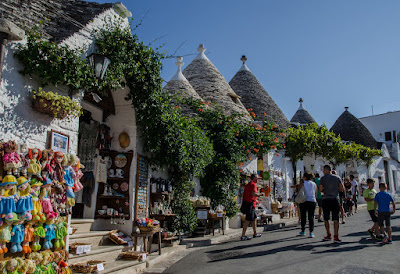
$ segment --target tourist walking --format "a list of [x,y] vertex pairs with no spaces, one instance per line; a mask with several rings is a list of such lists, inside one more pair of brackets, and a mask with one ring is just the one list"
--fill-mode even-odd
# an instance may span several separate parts
[[369,235],[374,239],[381,240],[383,239],[380,234],[378,222],[378,218],[375,214],[374,205],[374,199],[377,193],[377,192],[374,188],[374,179],[368,177],[367,182],[368,188],[363,191],[363,196],[367,204],[367,209],[373,223],[373,226],[369,229],[368,230]]
[[304,188],[306,195],[306,201],[300,204],[299,205],[300,209],[301,221],[301,232],[298,234],[301,236],[305,236],[305,229],[307,218],[308,214],[309,228],[310,233],[309,235],[310,239],[315,237],[313,232],[314,230],[314,217],[316,205],[316,201],[317,189],[316,183],[312,181],[314,177],[312,173],[305,172],[303,178],[303,182],[299,184],[299,189]]
[[344,180],[345,196],[346,197],[345,202],[345,212],[346,212],[348,217],[352,215],[353,197],[352,190],[352,186],[349,178],[347,176]]
[[246,236],[246,232],[247,228],[251,222],[253,229],[253,238],[257,237],[261,237],[261,234],[257,233],[257,217],[256,212],[257,198],[263,195],[262,193],[258,193],[257,186],[257,175],[252,174],[249,183],[245,187],[243,195],[243,201],[241,207],[241,212],[246,215],[245,223],[244,221],[243,226],[241,241],[252,239]]
[[322,215],[322,195],[320,191],[319,190],[320,181],[320,177],[319,173],[316,173],[315,176],[314,181],[317,187],[317,194],[316,199],[318,207],[318,222],[323,222]]
[[[385,183],[380,183],[379,186],[380,192],[375,195],[374,202],[374,208],[375,214],[378,218],[378,224],[380,228],[382,235],[384,235],[383,244],[391,244],[392,242],[391,215],[395,213],[395,204],[393,198],[390,194],[386,192],[387,187]],[[385,234],[384,225],[386,226],[387,232],[387,236]],[[390,204],[392,204],[392,209],[390,208]]]
[[354,175],[350,175],[350,179],[352,187],[353,201],[352,199],[354,206],[354,213],[357,213],[358,193],[359,195],[358,188],[358,183],[355,179]]
[[325,165],[323,169],[324,176],[321,179],[320,190],[323,194],[323,199],[322,203],[323,209],[324,219],[327,236],[323,238],[325,241],[332,240],[332,236],[329,221],[332,214],[332,220],[334,224],[334,242],[341,243],[341,241],[338,234],[339,230],[339,218],[340,206],[338,198],[339,194],[339,191],[343,191],[344,189],[341,179],[336,175],[331,174],[331,168],[329,165]]

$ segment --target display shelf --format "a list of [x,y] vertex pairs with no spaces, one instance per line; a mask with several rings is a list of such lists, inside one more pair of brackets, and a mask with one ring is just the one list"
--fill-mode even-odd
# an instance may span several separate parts
[[[112,177],[107,177],[107,183],[99,183],[98,188],[96,206],[96,213],[100,210],[105,206],[109,208],[124,214],[125,219],[129,219],[131,215],[131,206],[129,202],[130,200],[130,187],[132,184],[130,177],[126,178],[130,174],[131,166],[133,158],[133,151],[126,152],[122,152],[111,150],[101,150],[99,154],[102,157],[110,157],[112,162],[109,164],[107,172],[111,169],[115,170],[120,169],[124,177],[124,178]],[[103,195],[106,186],[108,186],[111,190],[125,196],[111,195]],[[111,216],[96,214],[94,218],[103,219],[111,219]],[[125,186],[121,187],[124,183],[128,183],[128,187]],[[116,215],[115,218],[119,218]]]
[[129,199],[129,197],[114,196],[110,195],[99,195],[98,198],[107,199]]
[[[113,217],[116,219],[120,218],[119,216],[115,216],[105,215],[96,214],[95,217],[98,219],[111,219]],[[124,213],[124,218],[125,220],[129,220],[129,215],[125,214]]]

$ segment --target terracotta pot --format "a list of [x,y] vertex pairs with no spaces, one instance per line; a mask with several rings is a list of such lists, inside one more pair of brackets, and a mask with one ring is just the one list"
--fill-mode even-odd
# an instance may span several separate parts
[[[32,106],[35,111],[42,113],[47,114],[51,117],[55,117],[55,115],[51,108],[52,105],[52,101],[45,99],[41,97],[37,97],[34,99],[32,99]],[[63,119],[67,117],[68,113],[67,111],[61,110],[57,113],[57,119]],[[41,102],[40,100],[42,99],[43,101]]]

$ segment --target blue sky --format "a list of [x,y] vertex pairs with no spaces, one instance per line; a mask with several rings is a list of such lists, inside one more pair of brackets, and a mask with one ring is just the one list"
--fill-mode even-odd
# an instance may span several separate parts
[[[123,4],[131,11],[136,23],[146,14],[141,27],[136,31],[140,39],[146,42],[161,38],[152,44],[158,46],[165,42],[164,50],[171,54],[183,43],[175,55],[195,54],[198,44],[203,43],[207,49],[208,56],[228,82],[241,66],[241,54],[246,54],[248,66],[290,120],[298,107],[298,97],[303,97],[305,107],[319,124],[324,122],[330,127],[347,105],[356,118],[371,115],[371,105],[376,114],[400,109],[400,1],[396,0],[377,1],[373,0],[291,0],[237,1],[233,0],[205,1],[132,1],[122,0]],[[164,63],[163,78],[168,81],[176,71],[175,59],[166,59]],[[188,56],[183,59],[187,66],[195,56]]]

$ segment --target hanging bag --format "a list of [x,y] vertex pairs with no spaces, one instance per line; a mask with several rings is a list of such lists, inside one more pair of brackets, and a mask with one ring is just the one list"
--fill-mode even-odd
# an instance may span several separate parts
[[307,194],[305,189],[304,182],[302,187],[298,193],[295,199],[295,201],[297,204],[301,204],[305,202],[306,202],[307,198]]

